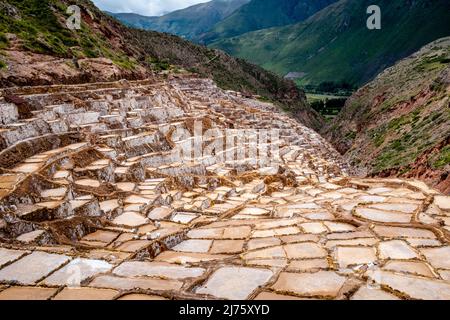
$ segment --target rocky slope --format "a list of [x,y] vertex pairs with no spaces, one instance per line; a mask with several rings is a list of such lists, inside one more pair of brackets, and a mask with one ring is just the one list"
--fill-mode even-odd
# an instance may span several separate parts
[[[304,94],[297,89],[294,84],[260,68],[212,49],[194,45],[177,37],[159,33],[141,31],[128,28],[102,12],[87,0],[70,1],[62,0],[32,0],[20,1],[12,0],[7,2],[1,0],[0,23],[0,86],[56,84],[61,83],[77,83],[99,81],[112,81],[122,79],[142,79],[150,77],[156,72],[181,72],[186,69],[214,79],[225,89],[231,89],[253,95],[259,95],[267,99],[274,101],[284,108],[303,118],[304,123],[316,129],[321,125],[321,118],[306,105]],[[70,16],[66,13],[67,5],[78,4],[82,10],[82,19],[81,30],[70,30],[65,27],[66,19]]]
[[108,13],[127,25],[133,27],[141,29],[148,30],[171,33],[190,40],[196,40],[202,35],[207,32],[216,24],[226,18],[243,5],[249,2],[249,0],[214,0],[209,2],[203,3],[169,13],[160,17],[152,17],[144,16],[132,13]]
[[420,178],[437,187],[446,193],[450,191],[450,38],[444,38],[426,46],[416,53],[380,74],[376,79],[356,92],[347,102],[342,112],[324,132],[328,140],[355,165],[366,168],[370,175],[411,177]]
[[[317,86],[323,82],[346,83],[359,87],[399,60],[408,56],[434,40],[450,35],[449,2],[445,0],[402,0],[398,1],[382,0],[341,0],[327,7],[314,15],[304,22],[288,26],[256,31],[214,43],[213,47],[222,49],[231,54],[248,60],[284,76],[290,72],[295,72],[302,76],[298,80],[299,84]],[[369,30],[366,25],[368,5],[379,5],[382,13],[382,30]]]

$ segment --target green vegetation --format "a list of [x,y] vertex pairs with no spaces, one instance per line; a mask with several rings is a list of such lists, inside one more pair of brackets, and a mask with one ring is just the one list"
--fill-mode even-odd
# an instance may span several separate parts
[[322,115],[326,117],[326,119],[331,119],[337,115],[342,109],[345,105],[347,97],[334,96],[330,95],[318,94],[311,94],[307,93],[307,99],[311,107],[316,111]]
[[9,42],[5,35],[3,34],[5,33],[0,33],[0,50],[3,49],[7,48],[7,47],[9,43]]
[[436,41],[422,48],[415,54],[399,62],[391,68],[387,69],[349,98],[341,112],[322,133],[343,153],[345,153],[353,164],[366,167],[371,175],[383,172],[395,172],[403,174],[415,169],[419,163],[426,172],[436,170],[436,185],[440,182],[440,174],[450,162],[449,147],[445,145],[450,131],[450,112],[448,108],[449,98],[447,93],[448,85],[446,79],[450,65],[450,36]]
[[435,168],[439,169],[444,167],[450,164],[450,146],[445,146],[440,152],[433,160],[434,160],[432,166]]
[[242,6],[231,15],[214,26],[211,31],[200,39],[206,43],[211,43],[223,39],[241,35],[246,33],[252,31],[274,27],[287,25],[303,21],[314,14],[337,0],[252,0],[247,4]]
[[[228,38],[219,38],[211,44],[212,47],[222,49],[233,55],[249,60],[283,76],[291,72],[296,72],[306,74],[296,82],[302,86],[310,85],[317,86],[332,79],[335,83],[343,82],[358,86],[364,84],[389,66],[418,50],[422,46],[439,38],[450,35],[450,26],[448,16],[448,0],[418,0],[413,2],[384,0],[342,0],[327,7],[303,22],[292,25],[260,30]],[[366,26],[366,8],[374,4],[379,5],[383,10],[382,30],[368,30]],[[428,70],[447,60],[433,62],[427,65]]]
[[[24,43],[24,47],[32,51],[39,53],[49,53],[61,56],[68,55],[67,48],[78,44],[72,36],[70,31],[66,28],[62,28],[51,8],[58,9],[55,5],[55,1],[49,0],[11,0],[7,2],[18,10],[16,17],[9,15],[4,11],[0,12],[0,28],[3,33],[12,33],[17,35]],[[0,37],[0,43],[4,43],[4,37]]]
[[[445,118],[441,112],[437,111],[431,113],[426,116],[421,113],[426,111],[422,108],[419,108],[408,114],[392,120],[385,126],[382,127],[373,137],[374,144],[378,149],[384,142],[388,142],[373,160],[376,172],[382,171],[386,169],[402,167],[410,165],[416,161],[417,157],[437,143],[432,133],[438,128],[446,122],[450,121],[449,117]],[[445,161],[445,156],[443,156],[444,160],[435,160],[438,162]]]
[[350,96],[353,92],[357,90],[357,87],[351,84],[344,81],[338,82],[329,81],[325,81],[317,85],[305,85],[304,90],[309,93],[324,93],[328,95],[336,95],[341,97],[344,96]]
[[149,17],[131,13],[108,13],[130,27],[169,33],[177,35],[190,40],[198,40],[201,35],[208,31],[217,23],[229,16],[240,7],[251,0],[216,0],[203,3],[169,13],[160,17]]
[[158,72],[170,70],[173,68],[167,59],[160,60],[155,58],[150,58],[146,60],[148,64],[153,71]]
[[108,39],[101,32],[95,32],[87,25],[83,22],[80,31],[72,31],[65,27],[61,22],[61,17],[69,17],[66,12],[67,7],[63,2],[56,0],[9,0],[8,2],[16,13],[12,15],[5,12],[0,12],[0,28],[2,32],[0,35],[0,49],[8,46],[8,42],[4,33],[9,33],[14,34],[22,40],[24,49],[37,53],[46,54],[67,58],[72,56],[93,58],[102,57],[110,58],[116,64],[126,69],[133,69],[135,65],[124,52],[119,52],[111,47]]
[[4,69],[8,66],[7,65],[4,61],[0,60],[0,70]]
[[431,57],[427,57],[420,62],[414,69],[418,72],[426,72],[434,70],[450,63],[450,57],[446,54],[445,53]]

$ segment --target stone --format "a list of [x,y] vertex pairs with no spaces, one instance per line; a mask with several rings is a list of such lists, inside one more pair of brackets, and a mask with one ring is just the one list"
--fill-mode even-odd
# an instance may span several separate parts
[[105,201],[99,203],[100,207],[101,210],[106,213],[109,213],[120,207],[120,206],[117,199],[114,199]]
[[183,283],[179,281],[175,280],[171,280],[153,279],[125,278],[113,276],[104,275],[95,278],[89,285],[90,287],[101,288],[106,288],[120,290],[145,289],[144,290],[150,289],[153,290],[180,290]]
[[113,274],[124,277],[158,277],[166,279],[180,279],[200,277],[206,270],[202,268],[192,268],[161,262],[152,262],[130,261],[123,263],[113,270]]
[[419,261],[389,261],[384,265],[383,269],[388,271],[392,271],[402,273],[408,273],[431,278],[437,277],[434,275],[430,266],[423,262]]
[[0,270],[0,281],[15,282],[25,285],[32,285],[52,272],[70,260],[69,257],[62,255],[50,254],[36,251],[7,266]]
[[189,252],[204,253],[208,252],[211,246],[213,241],[211,240],[203,240],[191,239],[182,242],[172,248],[172,250],[177,251],[185,252]]
[[81,288],[65,288],[55,296],[52,300],[68,300],[72,301],[77,300],[97,300],[95,301],[104,300],[112,300],[117,294],[118,296],[118,291],[109,289],[82,288]]
[[199,216],[195,214],[183,213],[177,213],[171,220],[174,222],[185,224],[187,224],[199,217]]
[[195,229],[188,232],[187,235],[189,238],[212,239],[220,239],[223,234],[223,229],[218,228],[215,228],[211,229]]
[[411,221],[411,215],[401,213],[384,211],[375,209],[365,208],[355,208],[355,216],[363,218],[369,220],[378,222],[391,223],[407,223]]
[[0,248],[0,267],[6,264],[18,259],[29,252],[26,251],[12,250],[4,248]]
[[113,222],[117,225],[121,225],[131,227],[138,227],[144,225],[148,223],[148,220],[139,214],[135,212],[125,212],[113,220]]
[[355,229],[355,227],[351,225],[343,223],[338,223],[327,221],[325,221],[324,224],[331,232],[347,232],[354,231]]
[[23,234],[18,237],[17,236],[17,240],[26,244],[28,244],[39,240],[45,233],[45,231],[43,230],[37,230]]
[[252,250],[262,248],[280,245],[281,243],[280,239],[271,237],[272,238],[265,238],[251,239],[247,244],[248,250]]
[[327,251],[320,246],[314,243],[304,242],[306,243],[288,244],[283,246],[287,256],[290,259],[303,259],[322,258],[327,256]]
[[164,207],[161,207],[153,209],[150,213],[149,213],[147,217],[152,220],[164,220],[169,219],[169,218],[173,213],[173,209]]
[[434,233],[428,230],[412,228],[402,227],[379,226],[375,226],[373,229],[376,234],[382,237],[396,238],[400,237],[405,238],[418,238],[435,239]]
[[390,241],[382,242],[379,245],[380,259],[409,259],[418,258],[418,254],[404,241],[398,240],[394,240]]
[[287,265],[287,260],[285,259],[274,258],[276,259],[260,259],[250,260],[246,260],[246,264],[249,266],[258,266],[269,267],[273,270],[276,268],[284,269]]
[[360,201],[369,203],[374,202],[385,202],[386,200],[386,198],[381,196],[365,195],[365,196],[358,197]]
[[257,259],[281,258],[285,258],[286,254],[282,246],[278,246],[276,247],[266,248],[248,252],[243,255],[246,260]]
[[240,215],[247,215],[258,216],[267,215],[271,212],[270,211],[262,208],[254,207],[247,207],[239,212]]
[[304,271],[310,272],[317,271],[321,269],[328,269],[329,267],[327,260],[323,259],[310,259],[308,260],[294,260],[290,262],[288,266],[287,271],[294,272],[306,272]]
[[431,300],[450,300],[450,283],[440,280],[429,279],[421,277],[406,275],[402,275],[384,271],[369,271],[367,274],[369,278],[379,284],[387,286],[401,293],[407,297],[414,299]]
[[201,294],[208,294],[219,298],[223,298],[233,300],[241,300],[246,299],[251,295],[254,290],[263,285],[268,281],[269,281],[273,274],[272,271],[264,269],[257,269],[242,267],[222,267],[214,272],[204,284],[196,290],[196,293]]
[[412,238],[408,238],[406,239],[409,244],[414,247],[437,247],[441,246],[441,242],[437,240],[431,239],[420,239]]
[[338,246],[373,246],[377,244],[378,240],[375,238],[355,238],[357,239],[339,240],[335,240],[327,241],[326,243],[326,247],[332,249]]
[[425,248],[419,249],[421,253],[425,256],[427,260],[433,267],[441,269],[450,269],[450,247],[446,246],[445,247],[435,248]]
[[214,240],[212,247],[210,250],[210,253],[215,254],[234,254],[242,252],[244,247],[245,241],[241,240]]
[[328,231],[326,227],[321,223],[304,223],[299,225],[306,233],[319,234],[323,233]]
[[337,296],[340,290],[344,285],[346,278],[341,276],[334,272],[328,271],[321,271],[314,273],[303,273],[299,274],[295,273],[282,272],[277,281],[272,287],[276,291],[293,293],[300,296],[311,297],[328,297],[332,298]]
[[237,240],[242,239],[246,239],[251,233],[251,227],[247,226],[238,226],[240,227],[226,228],[225,227],[222,238],[225,239],[235,239]]
[[434,204],[440,208],[440,209],[445,210],[450,210],[450,197],[448,196],[435,196],[434,199]]
[[58,270],[43,281],[42,283],[48,286],[63,286],[76,287],[81,285],[85,280],[90,278],[98,274],[107,272],[111,270],[113,266],[107,262],[100,260],[94,260],[88,259],[78,258],[73,260],[62,268]]
[[32,287],[10,287],[0,292],[0,300],[47,300],[51,298],[57,291],[57,289],[50,288]]
[[373,288],[368,288],[367,286],[363,286],[360,288],[352,295],[351,300],[400,300],[399,298],[389,293],[382,290]]
[[308,242],[318,242],[319,240],[319,236],[310,234],[297,234],[299,235],[295,235],[281,236],[280,238],[283,243],[289,243]]
[[127,252],[136,252],[145,248],[151,244],[151,242],[146,240],[134,240],[132,241],[128,241],[122,244],[116,248],[117,250]]
[[378,209],[386,211],[394,211],[412,214],[413,213],[418,209],[418,205],[405,203],[379,203],[381,204],[376,204],[369,206],[372,208]]
[[99,230],[84,237],[83,236],[83,240],[88,241],[96,241],[100,242],[109,243],[108,244],[115,240],[118,236],[118,233],[110,231],[100,230]]
[[372,248],[368,247],[337,247],[336,254],[336,259],[341,269],[342,268],[346,268],[354,265],[369,264],[375,262],[377,259],[376,255],[376,251]]
[[154,259],[157,261],[162,261],[172,263],[180,264],[193,263],[211,261],[221,260],[225,259],[229,257],[228,255],[213,254],[197,253],[188,253],[169,251],[165,251],[159,255]]

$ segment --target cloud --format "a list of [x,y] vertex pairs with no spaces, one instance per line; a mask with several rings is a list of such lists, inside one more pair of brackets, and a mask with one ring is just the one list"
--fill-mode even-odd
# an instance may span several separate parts
[[152,16],[156,16],[160,15],[176,10],[180,9],[185,8],[192,5],[209,1],[207,0],[92,0],[99,8],[103,10],[117,13],[118,12],[131,12],[143,15]]

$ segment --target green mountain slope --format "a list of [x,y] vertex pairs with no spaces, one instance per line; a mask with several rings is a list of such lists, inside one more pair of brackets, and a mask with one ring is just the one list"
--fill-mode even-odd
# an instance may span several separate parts
[[214,0],[209,2],[203,3],[179,10],[170,13],[160,17],[149,17],[131,13],[108,13],[116,18],[125,24],[129,26],[146,30],[152,30],[174,34],[190,40],[194,40],[204,33],[208,31],[217,23],[227,17],[250,0]]
[[201,37],[202,42],[207,43],[211,43],[223,39],[243,34],[251,31],[278,26],[283,26],[298,22],[303,21],[315,13],[338,0],[253,0],[243,6],[227,18],[220,22],[208,33]]
[[[281,75],[294,72],[304,75],[298,82],[303,85],[308,84],[317,85],[324,81],[345,82],[360,86],[397,61],[411,54],[427,43],[450,34],[450,21],[449,17],[450,3],[446,0],[341,0],[319,12],[303,23],[279,28],[266,29],[219,41],[211,45],[216,48],[220,48],[231,54],[258,64]],[[366,26],[367,15],[366,8],[373,4],[379,5],[382,11],[382,30],[369,30]]]
[[380,74],[377,78],[362,88],[351,97],[342,111],[330,126],[322,131],[327,139],[356,166],[367,168],[369,174],[382,176],[397,175],[408,177],[423,178],[446,193],[450,193],[450,36],[429,44],[416,53]]
[[[0,0],[0,57],[0,87],[65,83],[69,84],[99,81],[108,81],[122,79],[141,79],[149,77],[160,71],[167,73],[183,72],[181,68],[215,80],[222,88],[239,91],[252,95],[261,95],[297,115],[307,125],[317,129],[321,124],[321,118],[307,106],[304,93],[298,89],[293,82],[287,81],[264,69],[216,50],[196,45],[173,35],[128,28],[113,18],[105,14],[87,0],[12,0],[4,1]],[[66,12],[68,6],[75,4],[81,8],[82,19],[81,30],[70,30],[64,25],[69,16]]]

